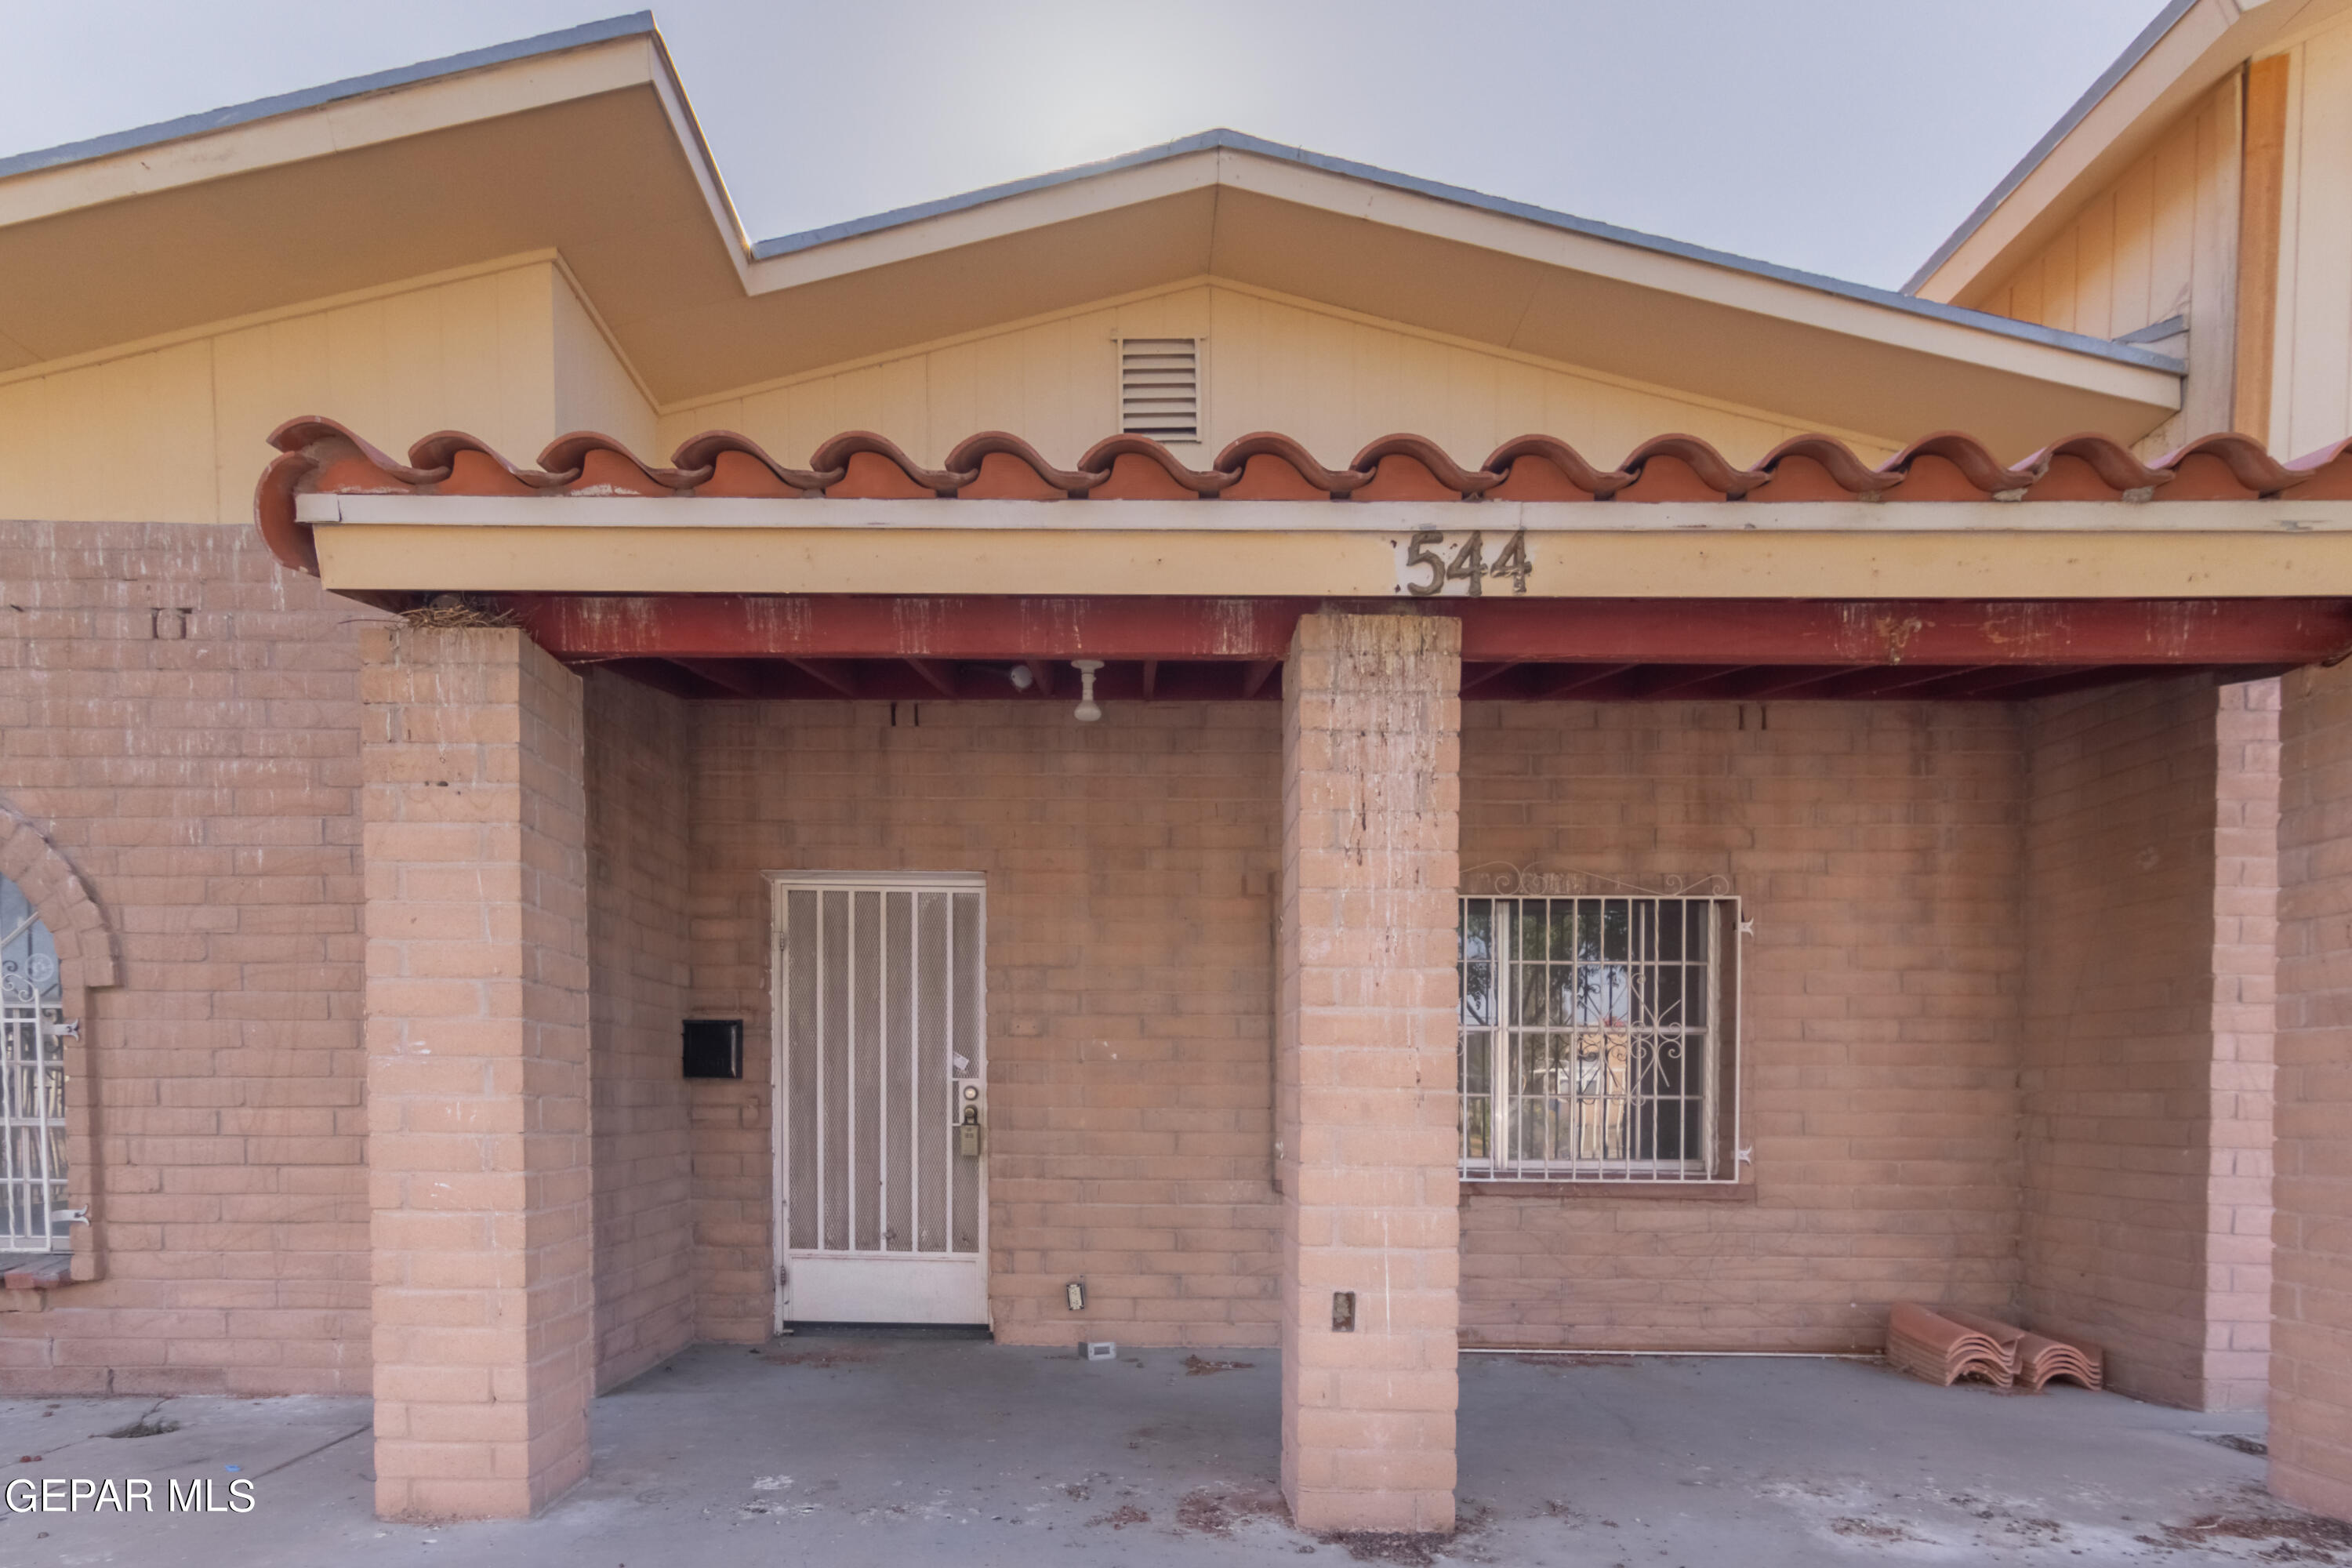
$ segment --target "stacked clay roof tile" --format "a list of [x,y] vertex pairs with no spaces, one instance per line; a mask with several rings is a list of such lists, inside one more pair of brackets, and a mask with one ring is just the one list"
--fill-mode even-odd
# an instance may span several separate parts
[[2011,1324],[1962,1310],[1900,1303],[1892,1310],[1885,1352],[1890,1363],[1926,1381],[1948,1386],[1966,1377],[1980,1378],[1999,1388],[2040,1393],[2052,1380],[2063,1377],[2095,1392],[2103,1386],[2103,1356],[2098,1348],[2029,1331]]

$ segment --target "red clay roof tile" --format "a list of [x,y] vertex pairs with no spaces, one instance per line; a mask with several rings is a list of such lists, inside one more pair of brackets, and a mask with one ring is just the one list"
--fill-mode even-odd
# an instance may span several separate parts
[[1621,469],[1599,470],[1563,441],[1548,436],[1526,435],[1506,442],[1488,457],[1482,468],[1505,476],[1503,483],[1490,493],[1500,500],[1607,500],[1633,481],[1633,475]]
[[1621,466],[1637,476],[1633,483],[1612,499],[1622,501],[1703,500],[1738,500],[1765,483],[1769,476],[1763,471],[1737,469],[1704,439],[1682,434],[1670,434],[1650,438],[1628,456]]
[[1097,442],[1078,461],[1079,468],[1103,477],[1087,494],[1095,499],[1209,499],[1233,485],[1240,476],[1216,469],[1194,470],[1183,465],[1160,442],[1139,435],[1121,434]]
[[667,468],[644,463],[617,440],[587,431],[551,442],[532,469],[518,468],[471,435],[444,430],[418,440],[404,464],[333,420],[307,416],[281,426],[269,438],[281,454],[264,471],[256,496],[257,522],[278,560],[302,572],[318,570],[309,527],[295,521],[296,494],[601,495],[887,499],[1336,500],[1832,501],[1859,498],[1895,500],[2352,499],[2352,440],[2282,465],[2250,437],[2220,433],[2188,444],[2149,465],[2107,437],[2078,435],[2007,467],[1972,437],[1952,431],[1927,436],[1874,468],[1833,437],[1808,434],[1780,443],[1751,469],[1738,469],[1699,437],[1668,434],[1641,444],[1617,469],[1599,469],[1562,440],[1529,434],[1499,446],[1478,468],[1465,468],[1428,437],[1401,433],[1370,443],[1343,469],[1328,469],[1291,437],[1261,431],[1233,441],[1206,470],[1191,469],[1161,444],[1136,434],[1112,437],[1091,447],[1073,469],[1057,468],[1021,437],[986,431],[959,443],[940,469],[925,468],[881,435],[847,431],[822,444],[805,469],[781,463],[744,436],[709,431],[681,443]]
[[845,478],[825,488],[827,496],[852,499],[919,499],[925,496],[949,496],[978,477],[977,470],[952,471],[927,469],[917,464],[894,443],[872,432],[854,431],[837,435],[820,447],[811,459],[811,466],[818,470],[845,469]]
[[976,478],[959,489],[957,493],[968,499],[1057,500],[1083,496],[1106,476],[1099,473],[1059,469],[1051,465],[1027,441],[1005,432],[983,432],[966,438],[949,452],[945,465],[950,472],[976,471]]

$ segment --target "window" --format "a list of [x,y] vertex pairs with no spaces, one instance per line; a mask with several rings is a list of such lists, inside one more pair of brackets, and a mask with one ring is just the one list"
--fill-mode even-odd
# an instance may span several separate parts
[[54,940],[15,882],[0,877],[0,1254],[64,1250],[69,1247],[65,1162],[65,1076],[59,969]]
[[1202,439],[1198,338],[1130,338],[1119,340],[1120,432],[1144,435],[1163,442],[1196,442]]
[[1737,902],[1725,897],[1470,897],[1461,900],[1461,1171],[1466,1180],[1734,1181]]

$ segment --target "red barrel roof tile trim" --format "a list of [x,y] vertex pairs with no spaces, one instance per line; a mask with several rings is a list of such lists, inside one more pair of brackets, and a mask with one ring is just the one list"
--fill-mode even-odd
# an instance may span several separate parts
[[940,469],[926,468],[877,433],[847,431],[822,444],[803,468],[786,465],[739,433],[709,431],[681,443],[667,467],[645,463],[618,440],[590,431],[559,437],[525,469],[464,432],[438,432],[415,442],[404,463],[331,419],[307,416],[283,424],[269,438],[281,454],[264,471],[256,496],[257,524],[282,563],[315,574],[318,569],[310,528],[295,520],[299,493],[459,495],[1009,500],[1583,500],[1597,501],[2074,500],[2352,499],[2352,440],[2281,464],[2252,437],[2229,432],[2205,437],[2147,464],[2110,437],[2081,434],[2006,466],[1972,437],[1949,431],[1926,437],[1874,468],[1834,437],[1808,434],[1780,443],[1750,469],[1738,468],[1702,438],[1672,433],[1649,439],[1605,471],[1558,438],[1530,434],[1504,443],[1475,468],[1465,468],[1430,438],[1400,433],[1369,443],[1344,468],[1328,468],[1292,437],[1257,432],[1232,441],[1206,469],[1194,469],[1150,437],[1122,434],[1095,444],[1071,470],[1055,467],[1017,435],[982,431],[957,444]]

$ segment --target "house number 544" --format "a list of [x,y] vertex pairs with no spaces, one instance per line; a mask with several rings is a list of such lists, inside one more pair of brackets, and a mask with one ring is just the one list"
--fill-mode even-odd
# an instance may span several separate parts
[[1398,553],[1398,586],[1410,596],[1482,596],[1486,580],[1510,578],[1514,594],[1525,595],[1532,568],[1527,552],[1525,530],[1514,532],[1491,558],[1482,531],[1465,533],[1425,531],[1413,532]]

